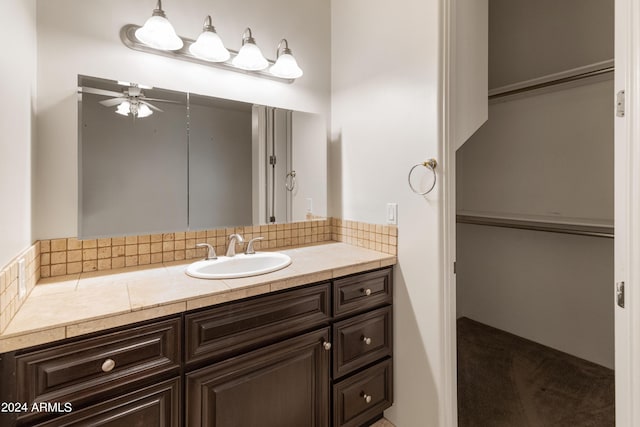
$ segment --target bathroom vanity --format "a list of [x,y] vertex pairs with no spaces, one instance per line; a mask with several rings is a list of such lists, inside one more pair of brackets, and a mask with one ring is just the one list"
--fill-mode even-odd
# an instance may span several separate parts
[[236,300],[186,311],[172,315],[0,354],[2,377],[2,402],[15,404],[0,415],[1,425],[39,425],[43,426],[80,425],[139,426],[250,426],[271,427],[332,426],[363,426],[382,416],[382,411],[392,405],[392,265],[345,275]]

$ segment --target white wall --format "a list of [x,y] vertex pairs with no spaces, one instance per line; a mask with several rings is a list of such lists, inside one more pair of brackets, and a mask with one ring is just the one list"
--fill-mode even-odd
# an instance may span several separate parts
[[0,245],[0,268],[32,243],[31,225],[32,145],[34,141],[34,120],[36,96],[36,7],[35,0],[10,0],[3,2],[0,17],[0,38],[10,41],[3,47],[2,60],[0,64],[0,81],[3,105],[0,117],[0,201],[0,234],[2,238]]
[[489,28],[489,89],[546,75],[613,58],[614,0],[489,0],[490,23]]
[[614,330],[613,305],[611,295],[613,279],[613,240],[609,239],[464,224],[458,224],[458,253],[457,273],[459,314],[613,369],[614,355]]
[[318,115],[299,112],[292,112],[293,168],[296,172],[296,186],[293,193],[292,221],[305,221],[307,212],[307,199],[311,199],[311,213],[315,216],[327,216],[327,176],[326,147],[327,136],[325,123],[322,117]]
[[239,50],[243,29],[249,24],[257,43],[267,57],[273,58],[280,38],[286,37],[305,75],[291,85],[130,50],[119,41],[119,29],[127,23],[143,24],[155,6],[155,1],[97,0],[37,0],[38,36],[38,154],[35,211],[35,238],[75,236],[77,221],[77,131],[76,82],[78,74],[144,83],[159,87],[318,113],[328,115],[330,98],[330,3],[307,0],[245,0],[240,4],[232,0],[219,0],[213,5],[205,0],[167,1],[162,5],[179,35],[194,38],[200,33],[205,15],[211,14],[218,33],[230,49]]
[[439,22],[439,2],[435,0],[404,0],[393,2],[378,0],[332,1],[332,140],[330,146],[330,215],[350,220],[385,223],[386,202],[397,202],[399,206],[399,260],[394,279],[394,357],[395,405],[385,413],[391,421],[402,427],[437,426],[440,422],[442,361],[441,354],[441,275],[440,231],[441,216],[440,187],[425,198],[413,194],[407,184],[407,174],[411,166],[430,157],[440,157],[438,134]]
[[458,175],[457,198],[459,211],[492,212],[503,214],[519,214],[553,218],[577,218],[613,222],[613,124],[612,105],[613,79],[551,92],[493,104],[489,108],[489,119],[457,153],[457,171]]
[[454,150],[460,148],[468,139],[488,118],[488,105],[487,101],[488,89],[488,0],[457,0],[451,3],[455,5],[455,16],[453,17],[454,33],[452,43],[452,49],[455,54],[454,63],[455,74],[453,78],[456,84],[451,85],[451,96],[455,99],[453,103],[455,109],[454,114],[455,125]]

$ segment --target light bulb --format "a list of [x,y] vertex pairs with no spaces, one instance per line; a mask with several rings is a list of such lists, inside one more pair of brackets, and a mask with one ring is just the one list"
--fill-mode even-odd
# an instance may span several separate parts
[[166,17],[164,12],[161,7],[161,2],[159,0],[153,15],[147,20],[143,26],[135,31],[136,38],[145,44],[153,48],[161,50],[180,50],[183,46],[182,38],[178,37],[173,27]]
[[137,111],[137,116],[138,118],[142,118],[147,117],[153,114],[153,112],[148,106],[144,104],[140,104]]
[[298,66],[297,62],[293,56],[290,53],[280,54],[275,64],[270,68],[270,73],[278,77],[282,78],[286,78],[293,79],[301,77],[303,73],[302,69]]
[[[237,67],[245,70],[254,71],[258,71],[267,68],[269,64],[262,54],[260,49],[255,43],[255,41],[252,36],[250,28],[247,28],[244,33],[243,36],[242,46],[236,57],[233,59],[232,64]],[[248,32],[247,36],[244,35]]]
[[196,40],[189,48],[190,53],[196,57],[203,60],[213,62],[223,62],[229,59],[230,55],[229,51],[224,46],[220,38],[215,31],[215,29],[211,23],[211,16],[206,16],[203,31]]
[[123,101],[123,102],[119,104],[116,110],[116,113],[124,116],[128,116],[130,112],[130,105],[129,101]]

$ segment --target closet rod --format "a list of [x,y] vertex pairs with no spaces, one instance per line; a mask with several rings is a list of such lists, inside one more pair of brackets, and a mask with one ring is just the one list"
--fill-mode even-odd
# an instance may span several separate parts
[[606,67],[585,72],[549,80],[509,90],[500,91],[499,88],[497,93],[494,93],[488,96],[488,99],[491,100],[499,98],[518,94],[561,84],[598,76],[616,71],[613,65]]
[[581,225],[575,224],[565,224],[550,222],[536,221],[518,220],[492,217],[465,215],[457,215],[457,223],[480,225],[498,227],[539,231],[576,235],[606,238],[614,238],[614,227]]

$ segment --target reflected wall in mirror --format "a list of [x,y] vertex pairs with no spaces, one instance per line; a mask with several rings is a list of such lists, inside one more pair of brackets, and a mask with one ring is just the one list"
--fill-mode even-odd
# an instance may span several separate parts
[[300,112],[110,80],[79,75],[79,237],[84,238],[157,233],[309,220],[326,217],[326,123],[321,115]]
[[150,110],[154,113],[144,118],[116,113],[123,102],[131,103],[130,96],[123,95],[130,90],[131,85],[99,79],[80,77],[79,84],[82,89],[79,118],[79,237],[96,237],[181,230],[187,228],[187,201],[188,181],[187,94],[157,89],[142,88],[140,93],[149,104],[162,111]]
[[247,225],[252,224],[252,104],[190,94],[189,99],[189,228],[197,230],[224,226]]

